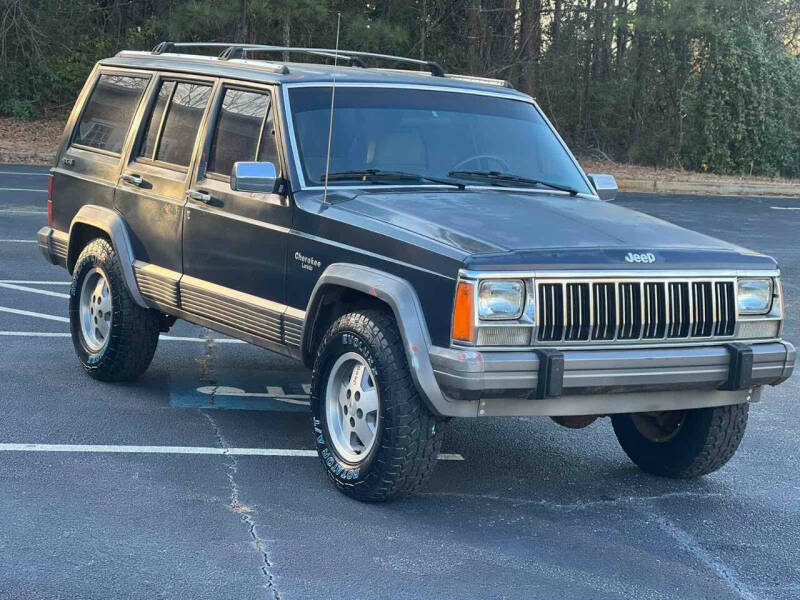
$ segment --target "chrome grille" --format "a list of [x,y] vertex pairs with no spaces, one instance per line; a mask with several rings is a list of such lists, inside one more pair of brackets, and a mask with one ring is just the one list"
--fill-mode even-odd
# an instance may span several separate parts
[[591,308],[589,296],[589,283],[568,283],[566,286],[566,302],[565,339],[570,341],[585,340],[589,338],[591,315]]
[[626,280],[592,280],[536,281],[538,307],[537,312],[537,342],[619,341],[684,339],[733,336],[737,316],[734,280]]
[[592,340],[609,340],[613,339],[616,331],[616,308],[617,304],[616,299],[615,284],[607,282],[597,282],[592,285],[593,309],[594,320],[592,327]]
[[715,328],[714,335],[719,336],[728,336],[733,335],[735,327],[736,317],[736,306],[734,296],[734,286],[733,282],[716,282],[715,287],[717,313],[715,317]]

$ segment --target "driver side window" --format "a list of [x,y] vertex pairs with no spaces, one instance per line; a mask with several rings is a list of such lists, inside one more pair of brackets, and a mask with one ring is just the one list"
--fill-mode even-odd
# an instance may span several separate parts
[[270,95],[266,92],[259,92],[227,87],[224,92],[213,135],[206,171],[222,177],[228,177],[236,161],[269,161],[277,165],[277,151]]

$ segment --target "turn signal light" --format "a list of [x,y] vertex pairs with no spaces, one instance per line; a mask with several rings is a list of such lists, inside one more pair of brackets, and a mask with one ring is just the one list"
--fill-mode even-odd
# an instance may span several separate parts
[[459,282],[457,287],[454,307],[452,329],[452,336],[453,340],[470,343],[474,343],[475,339],[474,294],[474,284],[466,282]]

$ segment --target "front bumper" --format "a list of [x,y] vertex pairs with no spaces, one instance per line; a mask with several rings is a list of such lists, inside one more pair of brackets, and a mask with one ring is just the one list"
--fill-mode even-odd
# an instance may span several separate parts
[[47,226],[43,226],[37,233],[37,244],[41,252],[46,259],[53,264],[66,267],[69,237],[68,233],[59,231]]
[[631,349],[556,350],[483,352],[433,347],[429,353],[436,381],[450,406],[463,402],[476,406],[478,416],[505,415],[544,415],[557,416],[619,413],[706,407],[757,401],[760,395],[760,386],[780,384],[791,376],[796,358],[795,348],[788,342],[777,341],[765,343]]

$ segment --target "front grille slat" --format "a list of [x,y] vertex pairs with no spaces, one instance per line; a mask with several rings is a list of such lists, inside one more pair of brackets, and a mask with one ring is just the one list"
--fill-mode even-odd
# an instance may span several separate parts
[[639,280],[572,280],[546,281],[536,280],[538,342],[599,342],[649,340],[668,340],[733,336],[736,320],[734,280],[672,280],[643,279]]

